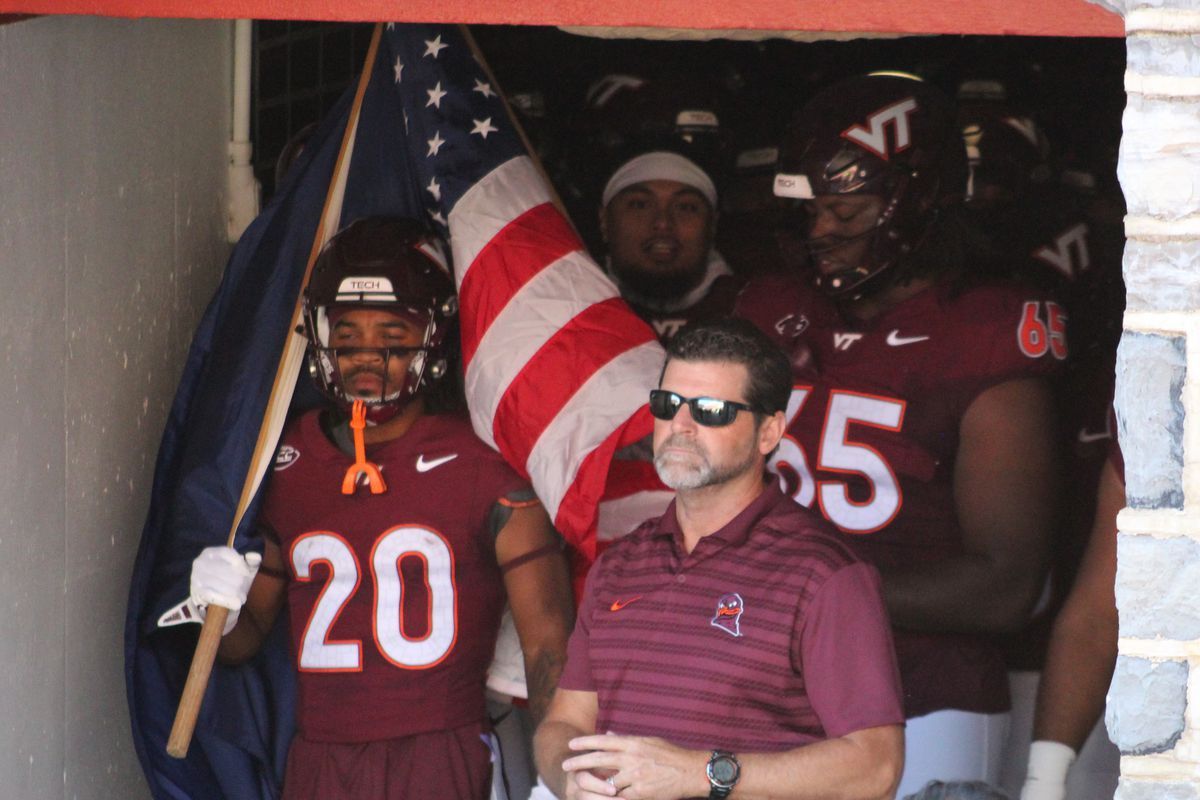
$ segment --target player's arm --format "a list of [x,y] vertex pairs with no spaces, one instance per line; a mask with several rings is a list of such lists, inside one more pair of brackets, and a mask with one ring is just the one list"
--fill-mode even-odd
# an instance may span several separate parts
[[540,502],[532,501],[514,506],[496,538],[496,555],[502,571],[513,619],[523,652],[530,710],[535,724],[542,719],[553,695],[565,660],[566,645],[574,619],[574,609],[568,568],[561,541]]
[[961,422],[953,479],[955,504],[963,536],[963,552],[951,559],[883,571],[885,598],[895,626],[916,630],[978,632],[1002,632],[1016,630],[1025,622],[1043,584],[1058,487],[1053,403],[1050,385],[1040,378],[1010,380],[983,391],[969,406]]
[[[902,773],[904,753],[903,727],[897,724],[864,729],[835,738],[777,753],[734,753],[740,764],[740,776],[731,797],[750,800],[891,800]],[[612,775],[613,787],[597,786],[595,793],[601,796],[624,796],[662,800],[708,796],[711,786],[705,773],[711,751],[683,749],[658,738],[611,735],[591,735],[571,739],[567,745],[577,753],[562,765],[572,776],[593,770]]]
[[264,542],[261,564],[253,579],[236,619],[236,624],[222,637],[218,650],[218,657],[223,663],[232,664],[242,663],[253,657],[259,650],[270,631],[286,597],[286,575],[280,547],[268,538]]
[[1105,697],[1117,656],[1118,620],[1114,590],[1116,568],[1117,514],[1126,502],[1124,483],[1111,462],[1105,465],[1099,483],[1095,520],[1076,581],[1054,624],[1038,694],[1034,724],[1034,741],[1027,781],[1021,798],[1038,800],[1064,797],[1066,772],[1073,760],[1073,752],[1078,753],[1104,708]]

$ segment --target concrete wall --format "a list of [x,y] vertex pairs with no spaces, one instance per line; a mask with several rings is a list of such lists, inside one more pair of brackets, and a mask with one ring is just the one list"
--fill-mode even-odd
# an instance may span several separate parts
[[217,281],[229,248],[224,239],[225,142],[228,128],[230,24],[222,22],[138,21],[59,17],[0,26],[0,450],[0,666],[0,796],[15,798],[132,798],[149,796],[130,739],[123,678],[122,628],[131,567],[147,504],[157,443],[193,328]]

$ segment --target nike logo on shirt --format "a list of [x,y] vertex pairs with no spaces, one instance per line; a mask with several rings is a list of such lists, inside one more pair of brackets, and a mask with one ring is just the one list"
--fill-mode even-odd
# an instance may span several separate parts
[[643,596],[637,596],[626,600],[617,600],[612,602],[609,611],[614,612],[619,611],[635,601],[640,600]]
[[417,473],[424,473],[450,461],[456,458],[458,454],[454,453],[446,456],[426,461],[423,454],[419,455],[416,464]]
[[895,347],[902,346],[928,340],[931,338],[929,335],[901,337],[898,329],[893,329],[888,335],[886,341],[888,345]]

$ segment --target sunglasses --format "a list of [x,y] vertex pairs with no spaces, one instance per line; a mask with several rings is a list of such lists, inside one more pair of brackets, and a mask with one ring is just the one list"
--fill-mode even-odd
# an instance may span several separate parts
[[756,412],[755,408],[743,403],[708,397],[687,398],[668,390],[656,389],[650,391],[649,400],[650,411],[655,418],[668,421],[673,419],[683,405],[687,405],[693,420],[698,424],[705,427],[722,427],[728,425],[734,421],[739,411]]

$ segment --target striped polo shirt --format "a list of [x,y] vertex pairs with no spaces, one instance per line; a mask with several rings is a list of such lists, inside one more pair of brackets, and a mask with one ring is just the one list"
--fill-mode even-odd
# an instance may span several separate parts
[[815,514],[786,498],[773,483],[722,529],[700,540],[690,554],[686,553],[673,502],[662,518],[648,521],[604,553],[589,576],[560,687],[598,693],[597,732],[661,737],[683,747],[751,752],[779,751],[868,728],[903,723],[898,674],[877,571],[854,556]]

